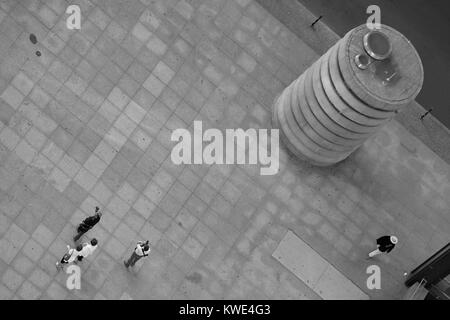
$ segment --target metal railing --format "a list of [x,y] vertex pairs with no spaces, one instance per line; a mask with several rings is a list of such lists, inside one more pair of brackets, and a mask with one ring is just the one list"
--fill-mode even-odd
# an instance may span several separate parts
[[420,293],[422,299],[420,300],[423,300],[424,296],[422,297],[423,293],[424,295],[425,286],[427,282],[425,279],[422,279],[414,288],[409,296],[406,297],[406,300],[419,300],[418,293]]

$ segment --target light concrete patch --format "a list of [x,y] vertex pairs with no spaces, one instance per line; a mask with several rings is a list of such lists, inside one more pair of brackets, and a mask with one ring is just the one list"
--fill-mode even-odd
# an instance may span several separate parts
[[272,256],[301,280],[307,284],[311,289],[324,299],[334,299],[364,300],[369,298],[366,294],[323,258],[308,245],[291,231],[288,231],[277,247]]

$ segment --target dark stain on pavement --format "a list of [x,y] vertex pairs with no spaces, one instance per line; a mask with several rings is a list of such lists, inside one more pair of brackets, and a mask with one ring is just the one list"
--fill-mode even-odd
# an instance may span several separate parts
[[190,281],[194,283],[199,284],[202,280],[202,275],[196,272],[192,273],[191,275],[187,275],[185,278]]
[[29,37],[30,41],[34,44],[37,44],[38,41],[37,40],[36,34],[35,36],[32,32]]
[[[31,43],[33,44],[37,44],[38,42],[37,38],[35,34],[31,33],[29,37]],[[35,52],[36,56],[40,57],[41,56],[41,52],[39,50]]]

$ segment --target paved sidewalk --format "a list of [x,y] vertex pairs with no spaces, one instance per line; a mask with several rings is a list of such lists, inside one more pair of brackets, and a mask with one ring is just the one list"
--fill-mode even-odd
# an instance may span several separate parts
[[[76,0],[82,10],[82,29],[78,31],[65,28],[67,1],[0,1],[0,299],[321,299],[309,287],[271,256],[281,240],[291,230],[371,298],[401,298],[403,272],[410,270],[450,240],[450,167],[396,122],[392,122],[344,162],[332,168],[316,168],[297,161],[280,148],[282,164],[276,176],[260,176],[258,165],[174,165],[170,158],[172,129],[191,128],[194,120],[202,120],[204,127],[227,128],[270,128],[271,105],[276,95],[318,58],[318,54],[252,0]],[[81,239],[97,237],[100,247],[82,263],[82,290],[69,291],[65,288],[66,274],[56,273],[55,264],[72,242],[76,225],[86,216],[92,214],[97,204],[105,211],[100,222]],[[364,259],[378,236],[393,232],[401,241],[391,254],[377,259],[382,271],[382,290],[372,292],[366,288],[366,267],[372,263]],[[139,261],[135,270],[127,272],[122,262],[131,253],[136,240],[149,239],[153,249],[149,257]],[[30,33],[37,35],[37,45],[30,42]]]

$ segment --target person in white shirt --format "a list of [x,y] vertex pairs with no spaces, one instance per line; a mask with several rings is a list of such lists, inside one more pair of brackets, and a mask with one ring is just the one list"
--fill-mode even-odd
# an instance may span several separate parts
[[59,262],[56,262],[56,267],[58,271],[62,269],[64,264],[69,264],[75,261],[79,256],[80,255],[83,248],[82,245],[78,245],[77,248],[70,248],[70,246],[68,244],[67,247],[68,251]]
[[84,243],[81,251],[78,256],[78,261],[82,261],[84,257],[85,258],[93,253],[98,246],[98,242],[96,238],[92,239],[90,243]]
[[145,243],[141,241],[138,241],[137,245],[131,256],[128,260],[129,261],[124,261],[124,264],[127,269],[129,266],[133,267],[137,261],[143,257],[149,256],[148,255],[150,251],[149,241],[147,240]]

